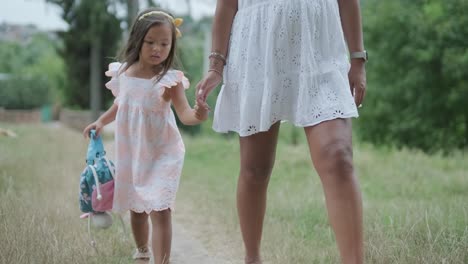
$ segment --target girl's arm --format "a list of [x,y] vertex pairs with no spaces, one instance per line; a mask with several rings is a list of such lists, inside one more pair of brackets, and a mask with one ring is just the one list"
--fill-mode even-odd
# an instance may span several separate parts
[[96,136],[99,136],[101,129],[106,125],[110,123],[115,120],[117,111],[118,109],[118,105],[114,103],[109,109],[94,122],[90,124],[83,130],[83,134],[85,138],[89,137],[89,134],[90,130],[95,129],[96,131]]
[[[233,21],[238,9],[238,0],[218,0],[217,3],[213,24],[212,35],[212,52],[221,53],[225,58],[227,56],[229,40]],[[197,86],[196,92],[197,100],[200,103],[205,102],[207,97],[211,92],[222,80],[222,74],[224,67],[223,61],[213,56],[210,60],[210,70],[200,82]]]
[[118,105],[114,103],[105,113],[98,118],[98,122],[99,120],[103,125],[104,126],[110,123],[115,120],[118,108]]
[[[344,34],[348,47],[349,52],[353,52],[364,51],[362,27],[359,0],[338,0],[341,22]],[[357,106],[361,105],[365,94],[366,84],[365,61],[362,59],[351,59],[351,68],[348,76],[351,88],[351,92],[353,93],[355,100]]]
[[185,92],[184,86],[180,83],[178,85],[168,89],[169,93],[171,97],[172,103],[181,122],[186,125],[196,125],[201,123],[208,118],[208,108],[206,104],[200,106],[196,105],[196,109],[192,109],[189,104],[186,97]]

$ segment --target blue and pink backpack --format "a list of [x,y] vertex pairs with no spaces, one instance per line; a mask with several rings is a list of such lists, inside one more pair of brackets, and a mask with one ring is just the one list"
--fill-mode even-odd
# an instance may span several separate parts
[[[91,233],[91,225],[100,228],[109,228],[112,224],[112,217],[110,213],[112,209],[114,186],[114,180],[115,168],[114,163],[107,158],[101,136],[96,136],[96,130],[90,130],[90,140],[87,151],[86,164],[87,165],[81,174],[80,181],[79,203],[80,209],[83,213],[80,217],[84,219],[88,217],[88,234],[92,245],[96,250],[96,243]],[[119,218],[124,228],[123,219],[119,217]]]

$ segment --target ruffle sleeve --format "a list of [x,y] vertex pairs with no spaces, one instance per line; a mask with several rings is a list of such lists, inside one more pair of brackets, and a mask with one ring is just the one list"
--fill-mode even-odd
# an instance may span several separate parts
[[119,62],[114,62],[109,64],[109,67],[105,74],[107,77],[111,77],[110,81],[109,81],[105,84],[106,88],[112,91],[112,93],[116,98],[114,102],[118,104],[118,99],[120,87],[119,82],[118,74],[120,69],[122,68],[123,64]]
[[163,87],[170,88],[176,86],[180,83],[183,85],[184,89],[188,89],[190,87],[190,83],[188,79],[187,79],[182,71],[176,70],[169,70],[159,82]]

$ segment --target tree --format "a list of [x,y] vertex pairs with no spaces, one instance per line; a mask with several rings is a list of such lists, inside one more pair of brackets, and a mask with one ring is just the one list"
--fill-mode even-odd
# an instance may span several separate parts
[[[102,76],[107,67],[108,63],[112,61],[116,54],[116,50],[120,43],[122,31],[120,27],[120,21],[117,16],[115,9],[110,8],[114,2],[110,0],[102,0],[98,1],[90,0],[47,0],[62,8],[62,17],[69,25],[68,31],[59,33],[65,46],[59,51],[65,62],[68,83],[66,86],[64,95],[65,104],[69,106],[81,108],[88,108],[90,105],[90,87],[91,83],[100,90],[105,85]],[[94,107],[101,105],[105,101],[109,101],[112,96],[110,92],[106,92],[104,98],[100,99],[97,94],[98,101],[94,102]]]
[[367,0],[364,10],[364,23],[365,41],[372,57],[368,67],[369,88],[365,104],[359,120],[359,133],[363,139],[378,143],[390,144],[420,148],[426,151],[449,150],[455,148],[468,148],[468,108],[465,103],[468,96],[468,75],[466,71],[468,67],[468,19],[464,13],[468,8],[468,1],[462,0],[405,1],[401,0],[389,1]]

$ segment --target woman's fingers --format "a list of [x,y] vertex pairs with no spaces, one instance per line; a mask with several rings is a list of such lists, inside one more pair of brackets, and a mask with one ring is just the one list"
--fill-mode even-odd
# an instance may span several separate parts
[[363,83],[360,90],[361,90],[360,100],[360,104],[361,106],[364,101],[365,96],[366,92],[366,87],[365,83]]
[[365,95],[365,83],[361,81],[357,83],[356,83],[354,87],[354,96],[356,105],[359,107],[361,106]]
[[353,67],[353,64],[348,74],[348,78],[351,91],[353,97],[355,102],[356,106],[361,107],[363,101],[365,96],[366,84],[366,76],[365,69],[363,66],[359,66]]
[[199,98],[201,93],[202,93],[201,84],[201,80],[197,85],[196,87],[196,91],[195,95],[197,99]]
[[202,103],[206,100],[205,89],[204,90],[205,85],[205,81],[203,79],[197,86],[196,94],[197,102],[201,104]]
[[204,78],[202,81],[200,81],[196,88],[196,95],[197,101],[201,104],[206,102],[208,96],[215,87],[222,81],[222,77],[217,74],[218,73],[209,72]]

